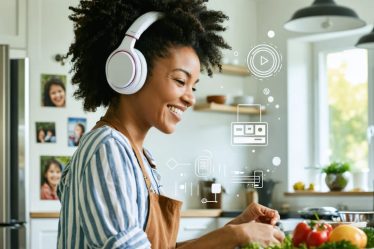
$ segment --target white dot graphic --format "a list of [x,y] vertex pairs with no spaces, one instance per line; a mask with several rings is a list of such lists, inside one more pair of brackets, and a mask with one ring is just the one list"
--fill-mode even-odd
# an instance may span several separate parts
[[275,32],[273,30],[269,30],[267,34],[269,38],[274,38],[275,36]]
[[281,163],[281,158],[279,157],[274,157],[273,156],[272,163],[274,166],[279,166]]
[[270,170],[268,169],[265,171],[270,172]]
[[281,120],[280,116],[279,118],[278,116],[278,120]]
[[275,108],[279,109],[280,106],[278,104],[274,106],[276,107]]
[[253,148],[252,153],[255,153],[256,150],[255,151]]
[[239,194],[235,195],[238,197],[239,197]]
[[274,101],[274,97],[270,96],[268,98],[268,102],[271,103]]
[[263,89],[264,96],[265,95],[269,95],[270,93],[270,89],[267,88]]

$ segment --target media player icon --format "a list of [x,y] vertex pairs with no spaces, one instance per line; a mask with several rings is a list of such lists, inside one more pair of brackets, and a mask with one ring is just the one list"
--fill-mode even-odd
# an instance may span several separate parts
[[[268,122],[261,122],[261,105],[257,104],[238,104],[237,107],[237,122],[231,122],[231,145],[236,146],[268,146]],[[257,106],[260,110],[260,122],[239,122],[239,106]]]

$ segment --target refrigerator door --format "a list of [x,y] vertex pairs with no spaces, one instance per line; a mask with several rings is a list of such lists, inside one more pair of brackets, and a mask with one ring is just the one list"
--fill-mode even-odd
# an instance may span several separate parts
[[20,224],[15,224],[17,225],[7,226],[1,226],[0,224],[0,249],[25,249],[26,247],[26,239],[25,241],[26,235],[26,231],[25,226]]

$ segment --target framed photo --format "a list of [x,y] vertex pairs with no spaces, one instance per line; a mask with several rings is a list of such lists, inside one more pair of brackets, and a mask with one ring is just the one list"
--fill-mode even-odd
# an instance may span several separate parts
[[56,143],[57,137],[56,139],[56,134],[55,123],[53,122],[36,122],[36,142],[39,143]]
[[58,200],[57,191],[57,187],[61,179],[63,169],[67,164],[70,161],[71,157],[67,156],[41,156],[40,159],[40,200]]
[[60,75],[42,74],[41,77],[41,104],[42,106],[51,107],[65,107],[66,103],[66,75]]
[[71,147],[78,146],[80,140],[85,133],[86,129],[87,119],[85,118],[81,118],[69,117],[68,120],[68,146]]

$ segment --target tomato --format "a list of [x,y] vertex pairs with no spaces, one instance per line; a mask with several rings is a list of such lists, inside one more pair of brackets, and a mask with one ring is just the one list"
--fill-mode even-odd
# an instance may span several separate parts
[[365,233],[360,229],[356,227],[349,225],[339,225],[331,232],[330,236],[329,241],[334,242],[340,241],[344,240],[352,242],[351,243],[359,248],[365,248],[367,243],[367,237]]
[[333,229],[333,228],[330,224],[326,223],[317,223],[316,225],[315,223],[314,229],[318,230],[319,231],[327,231],[327,235],[329,236],[331,232]]
[[298,246],[303,243],[307,243],[306,242],[308,235],[312,230],[310,226],[305,222],[300,222],[302,223],[298,223],[293,233],[292,240],[293,245],[297,247]]
[[314,229],[314,230],[310,232],[307,238],[307,242],[308,248],[320,246],[322,244],[328,241],[329,237],[328,236],[328,231],[326,230],[320,230]]

